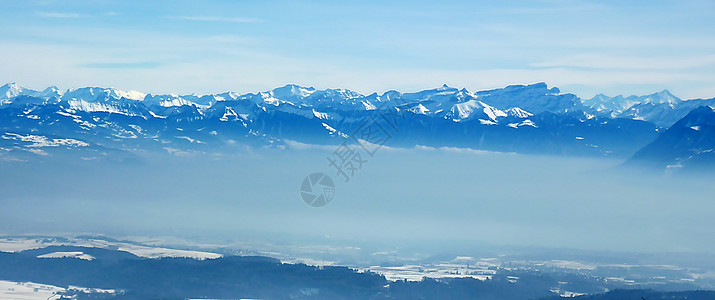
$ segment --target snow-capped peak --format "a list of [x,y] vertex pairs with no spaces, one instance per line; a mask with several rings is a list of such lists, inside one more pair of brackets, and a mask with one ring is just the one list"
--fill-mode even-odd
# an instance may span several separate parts
[[452,118],[455,121],[460,121],[472,118],[472,117],[481,113],[491,120],[496,122],[497,118],[501,117],[505,117],[508,115],[503,111],[502,111],[482,102],[475,99],[453,105],[448,116]]
[[673,95],[666,89],[656,93],[649,95],[645,96],[643,102],[657,104],[667,104],[674,105],[682,101],[681,99]]
[[9,99],[21,95],[34,94],[38,92],[24,87],[14,82],[11,82],[0,87],[0,99]]
[[446,90],[450,90],[455,89],[450,87],[446,84],[446,83],[441,86],[441,87],[434,89],[437,90],[442,91]]
[[421,114],[425,115],[430,111],[425,106],[421,104],[418,104],[414,106],[406,109],[406,110],[415,114]]
[[111,88],[91,87],[83,87],[85,88],[69,89],[62,97],[63,100],[77,100],[94,101],[101,97],[105,100],[108,98],[119,99],[125,98],[126,99],[140,101],[146,97],[146,94],[135,91],[123,91]]
[[131,90],[129,91],[112,90],[115,95],[119,96],[119,98],[123,98],[140,101],[144,99],[146,95],[147,94],[136,91]]
[[533,116],[533,114],[518,107],[513,107],[508,109],[504,112],[511,116],[513,116],[519,118],[527,118],[531,116]]
[[41,92],[40,93],[43,97],[47,98],[52,97],[59,97],[62,95],[62,91],[57,87],[56,86],[52,86],[47,88]]
[[304,87],[293,84],[288,84],[284,86],[276,88],[270,91],[269,94],[273,97],[283,100],[287,100],[288,101],[296,99],[302,99],[309,96],[316,91],[314,87]]
[[171,107],[175,107],[187,105],[192,105],[193,103],[187,100],[176,94],[156,95],[149,94],[145,96],[143,102],[147,105],[152,106]]

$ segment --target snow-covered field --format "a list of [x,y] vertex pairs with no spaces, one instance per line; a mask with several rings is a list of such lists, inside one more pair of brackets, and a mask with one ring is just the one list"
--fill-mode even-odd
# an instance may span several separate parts
[[[52,246],[67,246],[92,247],[124,251],[128,252],[140,257],[152,258],[173,257],[179,257],[199,259],[213,259],[222,257],[221,254],[199,251],[184,250],[142,245],[124,242],[116,242],[99,239],[83,238],[44,238],[2,237],[0,240],[0,252],[18,252],[26,250],[37,249]],[[71,256],[85,259],[94,259],[90,256],[82,253],[57,252],[44,255],[40,258],[65,257]]]
[[118,292],[113,289],[108,289],[88,288],[73,286],[66,288],[51,285],[29,282],[17,282],[0,280],[0,299],[5,300],[45,300],[60,299],[63,293],[70,292],[97,293],[105,293],[113,294]]
[[20,282],[4,281],[0,280],[0,299],[15,300],[43,300],[58,299],[62,296],[58,294],[66,291],[66,289],[59,287],[29,282]]
[[91,260],[96,259],[92,256],[79,251],[75,252],[56,252],[40,255],[36,257],[40,258],[77,258],[87,260]]
[[476,259],[469,257],[457,257],[454,261],[432,264],[411,265],[397,266],[372,266],[358,269],[362,271],[371,271],[383,275],[389,280],[395,281],[400,280],[419,281],[426,277],[431,278],[465,278],[469,277],[480,280],[486,280],[491,279],[496,272],[495,268],[499,266],[500,262],[488,258],[482,259]]

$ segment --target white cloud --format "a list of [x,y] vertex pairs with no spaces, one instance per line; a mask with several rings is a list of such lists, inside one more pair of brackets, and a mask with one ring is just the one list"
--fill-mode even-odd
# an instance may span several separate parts
[[85,16],[77,13],[56,12],[37,12],[36,15],[40,17],[47,18],[81,18]]
[[231,17],[204,16],[170,16],[165,18],[169,19],[191,21],[217,22],[245,23],[253,23],[260,22],[260,20],[253,18]]
[[[666,88],[683,98],[711,98],[715,55],[703,52],[686,57],[676,54],[669,56],[629,56],[616,52],[597,52],[593,48],[580,54],[560,48],[575,41],[559,39],[539,42],[539,46],[554,42],[558,50],[552,52],[542,47],[526,49],[516,47],[507,41],[488,41],[477,39],[462,39],[452,42],[446,37],[432,50],[417,46],[420,40],[405,41],[401,48],[386,41],[377,48],[366,48],[384,54],[375,56],[336,52],[331,55],[318,55],[314,52],[284,51],[285,40],[269,36],[246,36],[228,32],[207,32],[204,36],[170,35],[150,29],[112,28],[85,26],[58,26],[24,25],[15,29],[24,36],[22,40],[6,39],[0,42],[0,82],[17,81],[36,89],[57,85],[64,88],[92,85],[108,86],[153,93],[210,93],[232,91],[240,93],[262,91],[289,83],[326,88],[347,88],[366,94],[390,90],[413,91],[440,86],[444,84],[476,90],[498,88],[511,84],[543,82],[586,98],[601,92],[612,95],[652,93]],[[684,38],[674,43],[706,49],[713,40],[698,41]],[[403,52],[387,52],[402,48],[415,50],[402,61],[394,61],[384,58],[385,53],[398,57]],[[636,40],[653,46],[665,43],[660,38]],[[186,17],[200,21],[219,21],[225,19],[212,17]],[[487,62],[500,59],[508,61],[508,68]],[[581,41],[596,44],[606,43],[590,36]],[[615,40],[631,43],[628,38],[622,37]]]
[[637,56],[621,56],[598,54],[581,54],[568,56],[531,64],[534,67],[546,67],[550,68],[559,67],[571,67],[582,68],[605,69],[630,70],[678,70],[702,67],[715,64],[715,55],[663,56],[653,56],[649,57]]
[[[63,88],[93,85],[107,86],[153,93],[211,93],[233,91],[241,93],[267,90],[288,83],[293,83],[321,88],[347,88],[366,94],[390,90],[413,91],[440,86],[444,84],[476,90],[499,88],[511,84],[545,82],[566,92],[573,92],[582,97],[589,97],[597,93],[616,94],[642,94],[655,92],[666,88],[683,98],[712,98],[712,76],[708,69],[695,71],[662,69],[658,70],[631,69],[627,70],[553,68],[527,68],[460,70],[436,68],[399,68],[366,64],[361,65],[343,60],[311,60],[280,56],[255,49],[216,49],[215,43],[200,47],[180,38],[173,40],[156,39],[161,43],[150,42],[151,34],[135,40],[141,47],[116,50],[110,42],[106,50],[87,49],[82,46],[14,43],[0,43],[0,82],[18,81],[37,90],[55,84]],[[86,64],[116,61],[118,56],[128,61],[159,61],[154,67],[138,70],[134,68],[85,68]],[[165,48],[161,45],[185,45],[188,52],[199,51],[212,54],[189,60],[183,57],[189,54]],[[171,57],[165,54],[169,50],[173,51]]]

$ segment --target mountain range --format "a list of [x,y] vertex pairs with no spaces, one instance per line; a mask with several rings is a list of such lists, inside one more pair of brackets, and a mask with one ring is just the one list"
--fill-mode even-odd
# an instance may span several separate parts
[[318,89],[290,84],[263,92],[240,94],[231,92],[204,95],[152,94],[98,87],[75,88],[63,92],[54,86],[38,92],[10,82],[0,88],[0,159],[22,161],[67,155],[89,159],[127,159],[151,152],[168,153],[175,155],[199,155],[203,153],[230,152],[244,146],[282,148],[293,142],[324,145],[337,145],[364,141],[364,129],[375,124],[382,138],[378,144],[391,147],[460,147],[493,151],[551,155],[604,156],[627,158],[634,164],[654,166],[660,168],[697,165],[712,158],[715,98],[683,100],[664,90],[650,95],[609,97],[601,94],[587,100],[542,83],[508,86],[504,88],[474,92],[447,86],[416,92],[390,91],[365,95],[346,89]]

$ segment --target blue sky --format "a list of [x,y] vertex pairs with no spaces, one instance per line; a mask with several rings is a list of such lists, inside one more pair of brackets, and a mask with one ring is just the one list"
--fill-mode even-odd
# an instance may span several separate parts
[[600,91],[612,96],[618,94],[644,94],[666,89],[683,98],[715,97],[715,1],[310,1],[182,1],[39,0],[17,1],[0,0],[0,82],[16,82],[36,90],[55,84],[62,89],[93,85],[155,93],[208,93],[228,91],[244,92],[261,91],[289,83],[325,88],[348,88],[364,93],[381,92],[391,89],[411,91],[439,86],[443,84],[475,90],[502,87],[508,84],[542,82],[588,98]]

